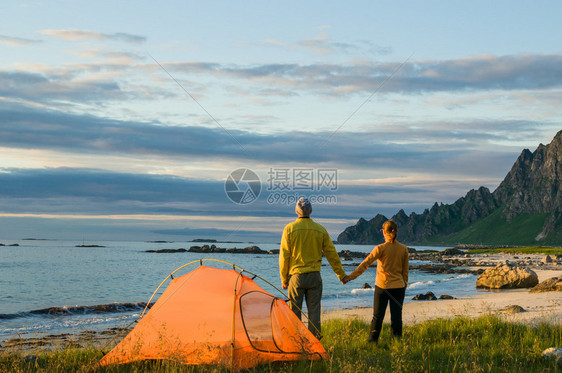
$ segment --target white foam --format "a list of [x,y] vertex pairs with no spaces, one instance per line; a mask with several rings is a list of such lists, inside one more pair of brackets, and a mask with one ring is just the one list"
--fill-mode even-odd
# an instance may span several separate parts
[[374,292],[374,288],[367,289],[359,288],[360,289],[355,289],[351,290],[351,293],[355,295],[361,295],[370,294]]
[[436,283],[433,281],[422,281],[420,282],[416,282],[409,285],[408,284],[408,288],[412,289],[413,288],[417,288],[422,287],[428,285],[432,285]]

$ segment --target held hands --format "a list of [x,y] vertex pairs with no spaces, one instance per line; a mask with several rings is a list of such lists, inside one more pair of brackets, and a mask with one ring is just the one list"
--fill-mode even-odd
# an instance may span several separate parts
[[347,283],[352,280],[350,278],[347,274],[341,281],[343,285],[347,284]]

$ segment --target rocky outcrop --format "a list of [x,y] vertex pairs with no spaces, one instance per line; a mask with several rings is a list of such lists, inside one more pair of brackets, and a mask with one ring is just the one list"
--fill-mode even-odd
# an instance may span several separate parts
[[478,288],[502,289],[517,288],[531,288],[538,284],[538,277],[536,273],[529,269],[505,264],[501,264],[494,267],[486,269],[477,279],[476,286]]
[[368,221],[362,218],[360,218],[356,224],[347,228],[338,236],[337,241],[339,243],[354,244],[372,244],[384,242],[384,238],[380,230],[384,222],[388,220],[384,215],[379,214],[372,219]]
[[437,300],[437,297],[431,292],[429,291],[425,294],[420,294],[416,295],[411,299],[414,300]]
[[191,246],[188,250],[183,248],[177,249],[167,249],[151,250],[147,250],[144,252],[157,253],[178,253],[182,252],[201,253],[232,253],[237,254],[241,253],[246,254],[278,254],[280,250],[276,250],[266,251],[261,249],[257,246],[251,246],[244,248],[231,248],[229,249],[217,247],[216,245],[204,245],[202,246]]
[[455,256],[464,255],[464,252],[461,250],[457,248],[448,248],[443,251],[442,255],[447,256]]
[[354,258],[363,259],[367,257],[369,253],[362,252],[358,252],[346,250],[342,250],[338,253],[341,258],[348,258],[352,259]]
[[508,221],[524,213],[546,213],[550,214],[537,238],[539,240],[551,234],[559,231],[562,226],[561,216],[562,212],[562,131],[560,131],[548,145],[540,144],[533,154],[528,149],[524,149],[506,177],[494,193],[495,199],[504,206],[503,214]]
[[181,249],[167,249],[151,250],[147,250],[144,252],[155,253],[176,253],[187,252],[187,250],[183,248],[179,248]]
[[237,253],[252,254],[269,254],[269,252],[261,249],[257,246],[251,246],[244,248],[232,248],[228,249],[216,247],[215,245],[207,246],[209,245],[204,245],[200,247],[198,246],[194,246],[190,247],[189,252],[206,253],[232,253],[239,254]]
[[562,277],[554,277],[544,281],[533,287],[530,291],[531,292],[539,292],[558,291],[562,291]]
[[[468,226],[479,219],[488,216],[498,207],[490,191],[484,187],[469,191],[466,196],[459,199],[451,205],[439,204],[435,203],[431,209],[427,209],[421,214],[412,213],[408,217],[402,209],[391,218],[398,224],[399,228],[397,239],[401,242],[412,243],[424,242],[437,235],[445,235],[453,233]],[[375,244],[385,241],[380,230],[384,222],[389,219],[383,215],[379,214],[374,218],[368,221],[362,218],[353,226],[346,228],[338,237],[337,242],[348,244]]]

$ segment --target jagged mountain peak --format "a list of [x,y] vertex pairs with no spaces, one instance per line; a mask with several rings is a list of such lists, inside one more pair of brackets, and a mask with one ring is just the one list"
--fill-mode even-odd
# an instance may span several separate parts
[[[411,213],[408,217],[402,209],[393,218],[399,225],[398,240],[407,243],[426,243],[437,237],[445,237],[461,231],[493,215],[495,224],[507,224],[511,221],[526,216],[535,217],[536,226],[527,227],[530,237],[523,238],[527,242],[538,240],[553,242],[562,241],[562,130],[556,134],[551,142],[546,145],[540,144],[533,153],[528,149],[523,150],[502,182],[492,194],[486,186],[471,190],[452,204],[446,205],[435,203],[421,214]],[[380,214],[370,220],[360,219],[356,225],[348,228],[338,236],[338,243],[361,243],[368,244],[383,242],[379,230],[386,218]],[[487,236],[482,234],[479,239]]]

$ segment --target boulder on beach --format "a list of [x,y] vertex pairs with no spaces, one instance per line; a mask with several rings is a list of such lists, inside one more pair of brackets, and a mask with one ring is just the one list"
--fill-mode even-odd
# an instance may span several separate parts
[[420,294],[416,295],[411,299],[414,300],[437,300],[437,297],[431,292],[429,291],[425,294]]
[[553,359],[560,365],[562,365],[562,348],[551,347],[551,348],[546,349],[542,352],[542,356],[546,359]]
[[553,261],[552,257],[549,255],[547,255],[541,259],[541,263],[548,264],[552,263]]
[[528,268],[524,268],[513,265],[501,264],[491,268],[489,268],[482,273],[477,279],[476,286],[478,288],[503,289],[516,288],[531,288],[538,284],[538,277],[535,272]]
[[559,291],[562,291],[562,276],[558,276],[560,277],[554,277],[546,280],[533,287],[533,288],[529,291],[533,293],[538,292]]
[[505,314],[511,314],[527,312],[524,308],[518,305],[511,305],[499,311],[502,313]]
[[37,355],[28,355],[24,357],[24,361],[27,363],[32,364],[36,364],[38,362],[39,358]]
[[449,300],[452,299],[456,299],[455,297],[448,295],[444,294],[440,296],[439,299]]

